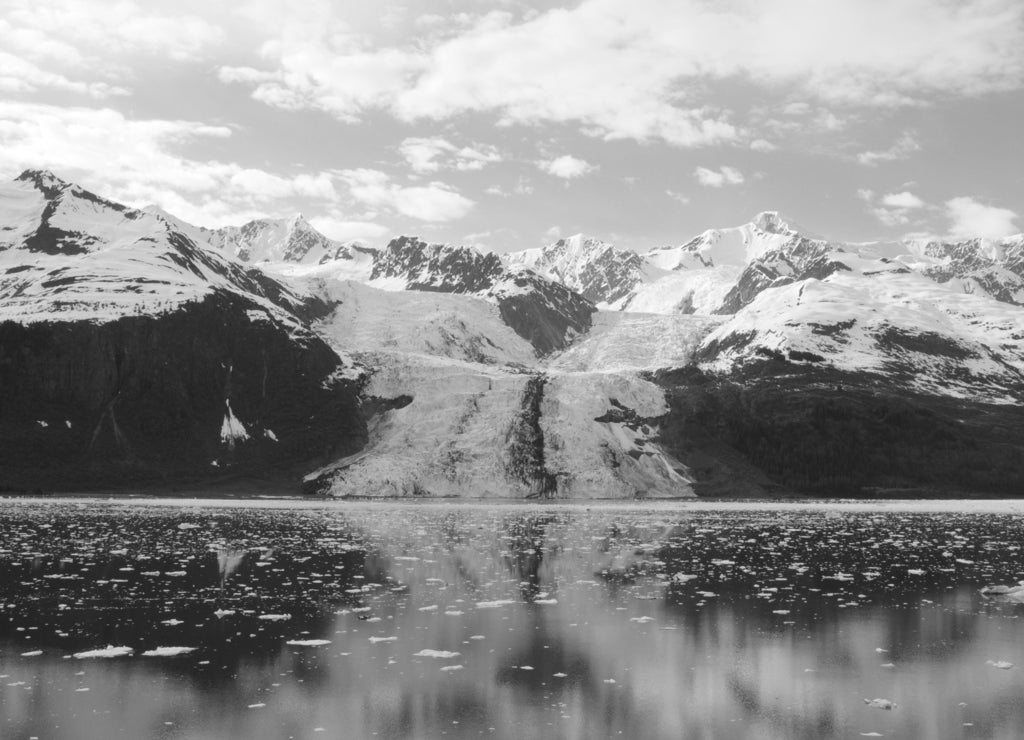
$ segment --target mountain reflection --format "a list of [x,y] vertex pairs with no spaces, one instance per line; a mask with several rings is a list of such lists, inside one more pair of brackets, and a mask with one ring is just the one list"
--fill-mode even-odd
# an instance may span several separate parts
[[[555,738],[641,737],[824,738],[874,733],[920,738],[959,736],[1017,737],[1024,722],[1020,670],[992,667],[998,660],[1024,665],[1018,605],[983,601],[979,586],[1017,580],[1021,520],[1010,516],[734,512],[678,514],[619,509],[408,506],[223,512],[114,506],[97,510],[56,504],[6,509],[0,565],[0,736],[18,738],[115,738],[458,737]],[[72,654],[109,645],[134,648],[132,657],[78,660]],[[145,657],[144,651],[177,646],[196,649],[176,657]],[[898,704],[891,712],[865,705],[876,695]]]

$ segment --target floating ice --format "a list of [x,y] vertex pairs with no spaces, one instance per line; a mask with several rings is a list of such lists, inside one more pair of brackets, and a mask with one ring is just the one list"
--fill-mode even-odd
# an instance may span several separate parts
[[396,636],[391,636],[387,637],[368,637],[369,642],[373,643],[388,642],[392,642],[397,641],[398,637]]
[[331,640],[321,639],[305,639],[303,640],[290,640],[286,641],[286,645],[293,646],[313,647],[331,644]]
[[476,602],[476,608],[481,609],[498,608],[514,604],[514,600],[507,600],[484,601]]
[[999,669],[1008,670],[1014,667],[1014,664],[1006,661],[997,661],[987,660],[986,664]]
[[171,657],[191,653],[198,649],[194,647],[158,647],[156,648],[142,653],[143,656],[152,657]]
[[112,658],[133,655],[134,649],[130,647],[116,647],[109,644],[107,648],[98,649],[76,653],[72,656],[77,659],[104,658]]
[[428,649],[423,649],[418,652],[413,654],[413,657],[421,657],[432,658],[449,659],[459,657],[462,653],[456,652]]

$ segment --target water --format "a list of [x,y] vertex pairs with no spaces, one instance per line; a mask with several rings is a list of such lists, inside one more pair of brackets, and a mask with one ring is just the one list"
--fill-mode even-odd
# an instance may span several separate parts
[[[1015,505],[962,515],[957,502],[922,508],[731,506],[592,507],[393,505],[205,507],[64,501],[52,503],[6,503],[0,509],[0,733],[4,740],[350,738],[819,738],[872,736],[914,738],[1018,738],[1024,735],[1024,606],[982,598],[980,586],[1024,579],[1024,511]],[[109,646],[134,651],[122,657],[72,657]],[[194,648],[176,655],[144,655],[158,648]],[[865,704],[876,697],[896,703],[890,711]]]

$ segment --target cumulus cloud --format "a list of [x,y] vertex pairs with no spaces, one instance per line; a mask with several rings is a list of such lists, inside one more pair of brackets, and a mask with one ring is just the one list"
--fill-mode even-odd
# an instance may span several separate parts
[[699,166],[694,170],[694,175],[700,184],[706,187],[719,188],[730,185],[738,185],[745,182],[745,177],[739,170],[728,166],[723,166],[718,170],[714,170]]
[[574,179],[588,174],[598,168],[585,160],[569,155],[563,155],[556,158],[536,162],[537,166],[543,171],[551,175],[564,179]]
[[879,151],[865,151],[857,155],[858,162],[867,166],[873,166],[881,162],[904,160],[910,157],[910,155],[920,150],[921,146],[912,132],[904,132],[894,144],[887,149]]
[[132,59],[162,57],[177,61],[192,60],[223,40],[223,32],[217,23],[181,8],[176,13],[167,13],[133,0],[104,3],[101,8],[88,0],[53,0],[43,3],[32,0],[5,0],[3,16],[0,20],[0,90],[8,92],[34,92],[47,88],[65,92],[73,92],[99,98],[126,93],[126,82],[132,78]]
[[[860,0],[783,0],[777,4],[746,0],[723,4],[689,0],[584,0],[571,8],[554,7],[518,15],[500,10],[465,19],[451,32],[404,45],[374,45],[329,17],[299,34],[284,32],[263,48],[273,79],[249,81],[260,99],[322,108],[345,120],[374,107],[385,109],[406,120],[449,118],[466,112],[490,112],[511,123],[563,122],[577,124],[584,132],[607,138],[662,139],[684,147],[744,139],[743,127],[711,92],[719,80],[744,80],[795,101],[786,108],[791,115],[807,115],[818,105],[889,107],[918,105],[937,99],[1020,89],[1024,82],[1024,7],[1016,0],[965,0],[955,3],[914,0],[866,5]],[[837,128],[844,122],[832,113],[820,125]]]
[[867,203],[869,212],[882,223],[888,226],[903,226],[909,224],[915,217],[914,212],[928,208],[927,203],[913,193],[906,191],[884,194],[879,197],[872,189],[862,189],[857,191],[858,197]]
[[312,205],[335,203],[340,198],[328,173],[280,174],[228,162],[190,159],[175,152],[183,142],[224,139],[231,135],[231,128],[183,120],[131,120],[115,110],[57,106],[0,101],[0,169],[12,174],[27,168],[51,168],[60,175],[116,200],[138,206],[154,203],[193,223],[216,226],[260,216],[281,208],[288,199],[302,198]]
[[371,169],[361,168],[341,171],[340,176],[347,183],[351,196],[360,203],[375,208],[386,208],[413,219],[430,222],[443,222],[456,220],[465,216],[474,205],[473,201],[441,182],[432,182],[424,186],[402,186],[394,182],[386,173]]
[[33,93],[45,89],[76,93],[98,99],[129,94],[125,88],[102,81],[92,81],[88,82],[72,79],[63,74],[49,71],[25,59],[0,50],[0,92],[9,93]]
[[898,193],[892,193],[884,195],[881,200],[883,205],[890,208],[917,209],[925,206],[924,200],[906,190]]
[[328,215],[311,218],[310,223],[317,229],[330,238],[341,241],[357,240],[370,242],[380,240],[388,234],[390,230],[385,226],[374,222],[347,220],[344,215],[336,211],[332,211]]
[[481,170],[488,164],[500,162],[503,158],[495,147],[481,144],[459,147],[440,137],[429,138],[412,137],[404,139],[398,148],[414,172],[421,173],[436,172],[442,169],[453,169],[461,171]]
[[1009,209],[985,205],[971,197],[961,196],[946,201],[946,214],[950,221],[950,234],[957,238],[967,238],[980,237],[997,239],[1019,232],[1015,222],[1019,217],[1017,213]]

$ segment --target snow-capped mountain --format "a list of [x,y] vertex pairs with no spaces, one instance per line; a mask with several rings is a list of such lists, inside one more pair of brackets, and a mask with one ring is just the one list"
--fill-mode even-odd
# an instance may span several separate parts
[[158,216],[111,202],[45,172],[30,171],[0,189],[0,486],[40,485],[76,488],[165,478],[173,483],[212,476],[230,464],[251,472],[290,466],[317,456],[310,450],[323,450],[325,435],[339,451],[365,439],[365,423],[357,411],[353,367],[307,328],[308,308],[299,296],[283,284],[189,237]]
[[6,268],[0,278],[0,318],[29,322],[61,320],[86,320],[105,321],[131,315],[154,315],[219,292],[245,297],[282,321],[289,321],[287,309],[296,307],[298,300],[282,285],[273,285],[260,273],[248,272],[243,266],[200,245],[159,217],[106,200],[43,171],[28,171],[1,189],[0,201],[0,266]]
[[362,242],[355,240],[344,242],[331,239],[320,232],[299,213],[288,219],[257,219],[238,226],[230,226],[214,229],[191,225],[156,206],[150,206],[142,210],[165,220],[173,228],[188,235],[196,241],[208,244],[233,256],[240,262],[254,264],[271,262],[304,265],[317,265],[336,260],[358,260],[365,255],[371,256],[375,252]]
[[964,292],[979,293],[1003,302],[1024,305],[1024,233],[1001,240],[975,239],[956,242],[927,241],[910,243],[913,255],[919,258],[918,265],[927,276],[941,283],[953,281]]
[[569,288],[523,267],[506,267],[498,256],[468,247],[426,243],[415,237],[400,237],[393,240],[376,256],[368,284],[390,290],[415,290],[477,295],[496,303],[505,322],[543,354],[563,348],[575,337],[587,331],[594,308],[591,303]]
[[613,304],[623,298],[639,283],[663,272],[632,251],[616,249],[603,241],[577,234],[544,247],[508,253],[502,257],[508,265],[519,265],[529,268],[542,275],[565,285],[596,304]]
[[775,212],[764,212],[743,226],[709,230],[682,244],[637,255],[582,236],[502,257],[403,235],[380,248],[332,243],[301,219],[254,222],[232,230],[202,230],[157,209],[133,210],[42,172],[27,172],[0,194],[0,486],[81,488],[129,480],[205,481],[223,474],[285,474],[311,491],[332,495],[442,495],[520,497],[662,497],[766,494],[780,489],[859,495],[881,489],[956,489],[1011,494],[1024,485],[1024,316],[1021,288],[1023,239],[848,245],[811,235]]

